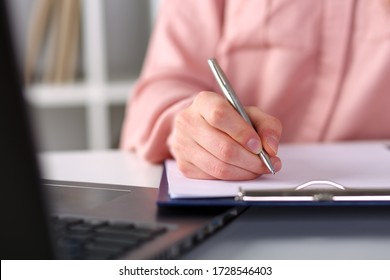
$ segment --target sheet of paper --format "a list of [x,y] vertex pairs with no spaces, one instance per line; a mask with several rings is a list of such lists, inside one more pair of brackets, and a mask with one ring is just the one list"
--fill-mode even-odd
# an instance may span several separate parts
[[[178,169],[174,160],[166,161],[167,178],[169,187],[169,194],[172,199],[181,198],[235,197],[240,187],[246,190],[261,189],[277,189],[294,188],[313,181],[329,181],[350,188],[366,189],[371,188],[390,188],[390,149],[388,145],[376,143],[347,142],[349,143],[327,144],[285,145],[281,145],[278,154],[282,161],[282,170],[274,175],[263,175],[254,180],[244,181],[198,180],[186,178]],[[333,187],[328,184],[322,183],[316,183],[309,187],[324,188]]]

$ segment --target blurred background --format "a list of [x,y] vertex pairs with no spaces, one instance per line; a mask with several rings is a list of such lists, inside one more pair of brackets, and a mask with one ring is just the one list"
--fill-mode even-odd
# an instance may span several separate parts
[[140,73],[149,38],[158,9],[160,0],[8,0],[13,28],[13,35],[16,42],[18,61],[25,84],[25,94],[32,111],[33,122],[36,126],[40,151],[83,150],[93,150],[117,148],[125,109],[125,105],[135,81]]

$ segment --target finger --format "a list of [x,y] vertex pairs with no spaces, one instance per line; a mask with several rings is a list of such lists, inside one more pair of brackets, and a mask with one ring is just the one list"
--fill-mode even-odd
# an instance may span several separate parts
[[182,160],[178,160],[177,163],[178,168],[182,173],[185,176],[189,178],[196,179],[202,179],[215,180],[216,178],[203,171],[193,164],[187,161]]
[[186,113],[182,111],[176,118],[174,124],[175,124],[171,135],[168,140],[168,144],[170,152],[175,159],[178,168],[182,173],[185,176],[189,178],[200,179],[216,179],[216,178],[203,171],[186,159],[190,154],[195,153],[191,150],[196,149],[196,145],[194,145],[194,141],[188,136],[192,134],[187,132],[182,129],[191,127],[190,123],[187,122],[192,118],[186,118]]
[[270,156],[275,156],[277,153],[280,139],[282,132],[282,126],[280,121],[276,118],[263,112],[255,107],[246,107],[245,109],[251,119],[254,126],[255,126],[256,130],[260,136],[262,144],[264,148]]
[[[224,162],[220,160],[202,147],[191,137],[191,133],[181,133],[184,131],[189,131],[180,129],[180,125],[178,125],[175,130],[174,140],[172,140],[171,147],[172,153],[178,163],[178,167],[187,177],[194,178],[210,179],[210,178],[226,180],[247,180],[255,178],[260,175]],[[189,163],[195,166],[200,170],[191,169],[191,166],[187,164]]]
[[[198,144],[207,151],[223,162],[257,174],[268,173],[268,170],[264,164],[259,160],[259,156],[252,153],[247,150],[234,140],[230,136],[211,126],[201,117],[197,113],[190,109],[188,109],[178,115],[175,120],[175,127],[180,133],[184,133],[181,137],[189,136]],[[187,143],[188,147],[190,147],[191,143]]]
[[259,156],[249,151],[242,146],[228,135],[216,129],[208,124],[203,118],[198,118],[195,127],[194,125],[195,130],[191,134],[194,141],[217,158],[223,162],[249,171],[253,173],[260,174],[266,173],[266,168],[259,159]]
[[260,137],[252,126],[246,122],[226,99],[217,93],[209,92],[202,92],[197,95],[194,101],[202,117],[213,127],[227,134],[238,143],[254,154],[258,154],[262,147]]
[[[259,176],[259,174],[255,173],[249,171],[230,164],[225,163],[206,151],[202,147],[198,146],[196,153],[192,154],[191,161],[194,165],[198,166],[202,171],[217,179],[224,180],[248,180],[253,179]],[[203,159],[207,158],[207,160]]]
[[[182,173],[185,176],[189,178],[196,179],[203,179],[212,180],[219,179],[215,177],[202,170],[192,163],[184,160],[176,160],[178,168]],[[234,179],[229,178],[225,178],[225,180],[246,180],[253,179],[259,176],[258,174],[250,174],[250,177],[241,177],[237,175]],[[276,172],[280,170],[281,168],[281,162],[279,158],[275,157],[271,160]],[[264,172],[269,172],[268,169]]]

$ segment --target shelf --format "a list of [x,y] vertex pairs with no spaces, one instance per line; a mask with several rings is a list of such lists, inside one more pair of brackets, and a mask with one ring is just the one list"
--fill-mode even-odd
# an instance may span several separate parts
[[109,104],[118,105],[125,104],[134,85],[135,79],[128,81],[118,81],[105,84],[89,84],[80,82],[78,83],[61,85],[37,84],[30,86],[26,89],[26,98],[31,105],[42,108],[47,107],[59,107],[82,106],[86,106],[91,103],[97,102],[103,99]]
[[[43,135],[44,151],[48,146],[52,150],[65,148],[69,149],[88,149],[92,150],[111,149],[118,141],[118,136],[125,112],[125,107],[141,69],[148,42],[149,37],[156,13],[159,0],[133,1],[80,0],[81,7],[80,48],[77,62],[76,81],[66,84],[35,83],[25,87],[25,99],[36,115],[43,118],[37,118],[37,128]],[[19,13],[17,18],[21,31],[15,32],[21,47],[20,56],[23,58],[27,33],[31,25],[28,19],[35,8],[34,4],[21,6],[15,1],[9,1]],[[35,81],[42,78],[47,55],[42,55],[37,65]],[[80,119],[80,127],[77,132],[72,131],[64,137],[64,124],[71,125]],[[47,45],[42,52],[49,51]],[[69,141],[74,138],[81,141]],[[76,119],[75,111],[79,112]],[[82,145],[77,144],[87,142]]]
[[88,149],[106,149],[110,147],[110,130],[109,113],[111,105],[125,105],[136,80],[134,79],[126,81],[119,81],[107,83],[79,83],[64,85],[36,84],[27,88],[25,94],[26,98],[31,105],[37,108],[64,108],[85,107],[86,111],[86,118],[88,141]]

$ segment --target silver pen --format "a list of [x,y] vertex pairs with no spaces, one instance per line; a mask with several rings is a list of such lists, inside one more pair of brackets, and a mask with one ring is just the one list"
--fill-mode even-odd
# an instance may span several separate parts
[[[231,104],[239,113],[247,123],[254,127],[249,117],[245,111],[233,89],[230,84],[226,76],[217,62],[215,58],[208,59],[208,63],[215,78],[224,95]],[[267,152],[262,149],[259,154],[261,159],[267,167],[272,174],[275,174],[275,170],[267,153]]]

